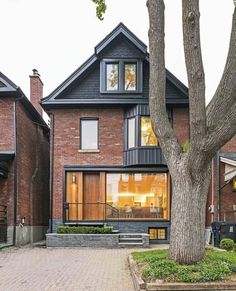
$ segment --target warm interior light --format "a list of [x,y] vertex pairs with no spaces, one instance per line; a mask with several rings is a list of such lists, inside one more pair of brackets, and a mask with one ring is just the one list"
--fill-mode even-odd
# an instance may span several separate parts
[[233,180],[233,191],[235,191],[236,193],[236,176]]

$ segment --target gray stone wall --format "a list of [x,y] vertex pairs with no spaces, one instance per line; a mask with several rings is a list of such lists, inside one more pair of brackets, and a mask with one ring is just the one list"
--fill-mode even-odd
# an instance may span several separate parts
[[46,237],[46,241],[47,247],[117,247],[119,242],[119,235],[117,234],[47,234]]

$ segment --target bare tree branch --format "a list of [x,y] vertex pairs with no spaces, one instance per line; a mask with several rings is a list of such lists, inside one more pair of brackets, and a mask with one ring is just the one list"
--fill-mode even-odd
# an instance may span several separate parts
[[164,10],[165,8],[163,0],[147,0],[147,6],[148,8],[150,25],[149,30],[149,39],[150,61],[149,97],[150,113],[153,125],[154,130],[159,139],[163,152],[168,164],[168,159],[170,162],[170,157],[177,156],[181,153],[182,149],[178,142],[175,134],[169,122],[168,117],[166,111],[166,100],[165,96],[166,84],[166,75],[164,51]]
[[[215,152],[219,149],[229,140],[235,135],[236,123],[236,113],[235,115],[236,109],[236,102],[234,102],[234,103],[229,110],[225,115],[224,118],[218,120],[217,126],[215,128],[213,132],[209,132],[206,139],[205,147],[206,151],[208,154],[208,158],[212,158],[215,154]],[[234,95],[235,101],[236,99],[236,92],[235,90]]]
[[235,94],[236,90],[236,7],[234,11],[232,23],[232,27],[229,48],[227,59],[223,74],[220,82],[214,96],[211,101],[207,107],[207,125],[210,131],[219,130],[215,127],[219,127],[218,122],[219,120],[224,119],[226,114],[231,108],[236,101],[236,98]]
[[200,149],[199,145],[203,140],[205,136],[206,132],[206,121],[205,98],[205,78],[203,65],[202,60],[201,48],[200,39],[200,27],[199,20],[200,16],[199,5],[199,0],[182,0],[182,12],[183,34],[184,45],[185,59],[187,71],[189,90],[189,103],[190,125],[190,156]]

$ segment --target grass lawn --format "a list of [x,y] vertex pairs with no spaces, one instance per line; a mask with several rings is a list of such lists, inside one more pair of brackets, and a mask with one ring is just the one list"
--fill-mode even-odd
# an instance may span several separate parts
[[144,281],[148,282],[152,282],[158,279],[167,282],[188,282],[192,283],[197,282],[207,282],[223,280],[231,280],[236,271],[236,252],[217,251],[213,250],[207,250],[206,253],[205,258],[201,261],[193,265],[183,266],[178,264],[172,260],[168,259],[168,250],[152,250],[154,251],[137,252],[133,252],[132,255],[137,264],[139,272]]

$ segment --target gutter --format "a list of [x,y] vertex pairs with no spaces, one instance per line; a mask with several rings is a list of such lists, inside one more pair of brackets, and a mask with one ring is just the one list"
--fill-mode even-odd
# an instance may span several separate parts
[[221,213],[221,209],[220,205],[221,201],[221,193],[220,176],[220,152],[218,149],[216,156],[216,175],[217,179],[216,183],[217,187],[217,219],[218,223],[220,221]]
[[18,186],[17,167],[17,126],[16,107],[16,100],[14,100],[13,109],[14,121],[14,149],[15,153],[14,164],[14,199],[13,197],[14,202],[14,206],[13,221],[13,245],[17,244],[16,243],[16,233],[17,215],[17,211],[18,193]]

